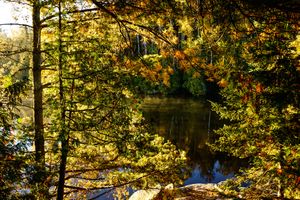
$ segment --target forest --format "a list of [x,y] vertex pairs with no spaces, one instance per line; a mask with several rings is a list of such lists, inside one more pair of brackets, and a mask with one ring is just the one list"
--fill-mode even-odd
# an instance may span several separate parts
[[[300,28],[300,2],[295,0],[79,0],[2,0],[7,3],[25,8],[31,17],[28,24],[0,24],[0,199],[37,199],[94,199],[89,197],[98,191],[114,191],[116,199],[128,199],[129,193],[128,188],[136,190],[166,186],[171,183],[178,187],[182,185],[187,172],[185,151],[176,147],[173,143],[155,132],[149,122],[145,120],[140,106],[145,96],[188,96],[194,98],[208,98],[212,108],[225,123],[222,127],[212,130],[215,138],[208,144],[212,151],[219,151],[238,158],[247,160],[248,164],[233,178],[226,180],[221,188],[228,197],[239,199],[300,199]],[[17,27],[11,35],[5,32],[4,27]]]

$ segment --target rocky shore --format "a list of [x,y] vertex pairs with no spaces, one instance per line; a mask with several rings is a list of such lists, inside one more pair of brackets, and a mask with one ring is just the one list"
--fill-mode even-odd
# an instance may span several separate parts
[[174,188],[172,184],[169,185],[162,189],[156,189],[140,190],[133,193],[129,200],[167,200],[171,199],[178,200],[198,200],[196,199],[203,200],[227,200],[232,199],[227,197],[223,196],[221,190],[218,186],[218,184],[214,184],[208,183],[210,184],[193,184],[185,186],[178,188]]

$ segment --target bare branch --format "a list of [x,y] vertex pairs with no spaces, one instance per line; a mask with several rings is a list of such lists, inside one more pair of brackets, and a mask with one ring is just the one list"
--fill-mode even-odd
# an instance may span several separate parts
[[34,27],[28,24],[16,23],[3,23],[1,24],[0,25],[1,26],[19,26],[28,27],[32,29]]
[[[76,10],[66,12],[66,14],[69,14],[82,13],[94,11],[98,11],[100,9],[98,8],[88,8],[90,9]],[[44,22],[53,18],[58,17],[58,13],[57,13],[53,15],[51,15],[42,19],[41,22],[41,23],[45,23]],[[43,27],[45,27],[44,25]]]
[[125,25],[126,24],[132,25],[134,26],[142,29],[147,31],[151,33],[156,37],[169,44],[171,44],[171,42],[166,39],[168,38],[162,37],[164,36],[160,34],[152,28],[144,25],[134,23],[127,20],[122,20],[113,12],[109,10],[101,3],[96,1],[97,0],[92,0],[93,3],[106,13],[108,14],[119,23],[120,23],[124,26],[126,30],[128,29],[133,30]]
[[20,49],[18,50],[13,50],[9,51],[11,50],[4,51],[0,51],[0,56],[5,56],[5,57],[14,55],[26,52],[30,52],[30,53],[32,52],[28,49]]
[[[79,172],[83,173],[85,172],[100,171],[111,169],[117,169],[121,166],[115,165],[117,166],[107,166],[100,168],[92,168],[88,169],[88,168],[73,170],[66,170],[66,173],[70,173]],[[107,164],[107,162],[103,163],[100,164]]]
[[28,3],[22,2],[19,0],[6,0],[6,2],[10,3],[14,3],[20,5],[25,5],[31,7],[33,7],[31,6],[33,5]]

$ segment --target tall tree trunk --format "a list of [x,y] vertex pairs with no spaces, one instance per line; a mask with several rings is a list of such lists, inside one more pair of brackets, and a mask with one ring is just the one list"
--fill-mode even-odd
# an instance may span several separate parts
[[62,30],[61,1],[59,1],[59,54],[59,61],[58,65],[59,71],[59,85],[60,107],[60,128],[59,137],[61,141],[62,146],[61,153],[61,158],[59,172],[59,179],[57,193],[57,200],[63,200],[64,196],[65,173],[66,169],[67,159],[69,147],[69,138],[68,129],[66,125],[66,107],[64,94],[63,79],[63,61]]
[[46,177],[45,160],[44,132],[43,123],[43,91],[41,77],[41,32],[40,9],[40,4],[39,0],[35,0],[33,3],[33,10],[32,14],[33,26],[33,76],[34,98],[34,122],[35,158],[37,170],[34,179],[37,184],[37,195],[42,199],[46,199],[47,197],[48,190],[45,184]]

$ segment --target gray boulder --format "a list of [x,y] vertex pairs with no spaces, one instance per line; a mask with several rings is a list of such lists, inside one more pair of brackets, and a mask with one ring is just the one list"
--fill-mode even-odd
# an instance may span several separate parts
[[153,199],[159,194],[160,190],[161,189],[149,189],[145,190],[139,190],[135,192],[130,196],[129,200],[151,200]]

